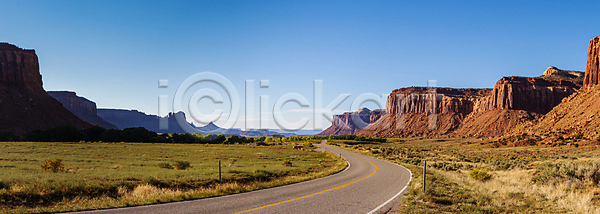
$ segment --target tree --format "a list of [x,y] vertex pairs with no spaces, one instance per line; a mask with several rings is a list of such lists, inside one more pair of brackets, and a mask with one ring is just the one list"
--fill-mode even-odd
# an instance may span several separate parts
[[18,137],[12,133],[10,132],[0,132],[0,141],[16,141],[20,138]]
[[76,129],[74,126],[66,125],[62,126],[61,126],[42,132],[40,141],[57,142],[78,142],[86,139],[86,138],[85,134]]
[[86,140],[92,142],[100,141],[100,138],[102,134],[107,130],[99,126],[94,126],[92,127],[82,131],[86,136]]

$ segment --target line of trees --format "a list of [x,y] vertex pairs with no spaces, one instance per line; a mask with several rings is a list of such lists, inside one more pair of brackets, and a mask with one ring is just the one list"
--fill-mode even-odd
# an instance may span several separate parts
[[325,136],[296,136],[284,137],[280,136],[264,137],[257,137],[253,138],[234,135],[226,136],[222,134],[209,134],[205,135],[197,133],[189,134],[157,134],[156,132],[150,131],[142,127],[131,128],[127,128],[123,130],[116,130],[112,129],[108,130],[98,126],[83,130],[77,130],[74,126],[61,126],[45,131],[34,131],[18,136],[8,132],[0,132],[0,141],[16,141],[39,142],[78,142],[82,141],[95,142],[136,142],[159,143],[171,143],[224,144],[244,144],[263,141],[263,142],[272,143],[298,141],[325,140],[349,140],[379,142],[386,142],[386,138],[370,137],[365,137],[353,135]]

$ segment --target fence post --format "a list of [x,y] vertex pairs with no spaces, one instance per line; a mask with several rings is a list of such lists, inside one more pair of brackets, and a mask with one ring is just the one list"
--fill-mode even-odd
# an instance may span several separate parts
[[221,183],[221,160],[219,160],[219,183]]
[[427,166],[425,159],[423,162],[423,191],[425,194],[426,184],[426,164]]

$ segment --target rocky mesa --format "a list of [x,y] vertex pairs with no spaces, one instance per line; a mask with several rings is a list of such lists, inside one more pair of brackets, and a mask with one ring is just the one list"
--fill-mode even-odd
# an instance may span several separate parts
[[395,89],[387,98],[385,114],[381,118],[357,133],[357,135],[366,136],[391,137],[439,136],[448,134],[459,127],[462,122],[467,115],[472,112],[476,101],[480,98],[489,94],[492,89],[464,89],[442,88],[414,87]]
[[11,132],[17,134],[21,134],[36,130],[45,130],[57,127],[63,125],[71,125],[81,129],[92,127],[92,125],[82,120],[68,110],[64,108],[62,104],[47,94],[43,88],[38,59],[35,50],[30,50],[22,49],[14,45],[0,42],[0,131]]
[[334,115],[332,119],[332,125],[322,132],[318,134],[318,136],[339,135],[350,135],[355,134],[361,130],[369,124],[373,123],[379,119],[383,115],[384,111],[380,109],[372,110],[372,111],[366,108],[364,108],[354,112],[346,112],[340,115]]
[[87,99],[83,97],[77,96],[76,92],[64,91],[48,91],[48,94],[60,102],[61,102],[64,107],[86,122],[100,126],[106,129],[119,129],[114,125],[109,123],[101,118],[97,114],[97,107],[96,103]]
[[182,112],[174,113],[170,113],[166,116],[168,123],[168,130],[159,130],[159,116],[157,115],[148,114],[136,110],[118,109],[104,109],[100,108],[102,109],[97,109],[97,115],[104,120],[110,123],[115,125],[119,129],[123,129],[137,127],[143,127],[148,130],[153,131],[159,133],[175,133],[182,134],[186,133],[178,124],[176,119],[176,115],[179,115],[185,118],[185,114]]
[[[539,77],[522,77],[514,76],[501,78],[492,89],[464,89],[444,88],[412,87],[396,89],[389,95],[386,104],[385,114],[362,129],[352,126],[347,121],[349,113],[334,116],[334,124],[319,135],[338,134],[355,134],[363,136],[394,137],[489,137],[507,134],[515,127],[526,122],[535,120],[550,111],[564,99],[577,91],[583,84],[583,72],[564,70],[551,66],[545,70],[543,75]],[[340,123],[352,128],[344,131],[333,131]]]
[[566,97],[572,94],[581,87],[581,81],[545,78],[538,78],[513,76],[511,77],[504,77],[497,82],[493,89],[492,93],[488,96],[477,101],[475,108],[475,112],[481,112],[489,110],[507,109],[520,110],[524,110],[542,114],[549,112],[553,107],[557,105]]

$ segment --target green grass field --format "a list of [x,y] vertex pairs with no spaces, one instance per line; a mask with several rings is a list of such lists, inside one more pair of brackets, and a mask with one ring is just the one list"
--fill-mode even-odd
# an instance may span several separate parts
[[[0,204],[1,212],[31,212],[76,210],[126,206],[174,201],[215,196],[248,191],[291,183],[328,175],[342,170],[346,165],[345,161],[327,153],[292,149],[292,145],[258,147],[241,145],[156,144],[140,143],[44,143],[22,142],[0,142]],[[41,166],[47,159],[62,159],[65,171],[55,173],[42,170]],[[182,170],[158,167],[173,166],[178,161],[188,161],[192,168]],[[146,188],[158,193],[139,198],[134,198],[140,188]],[[219,159],[222,165],[222,184],[218,181]],[[290,161],[292,166],[283,163]]]

